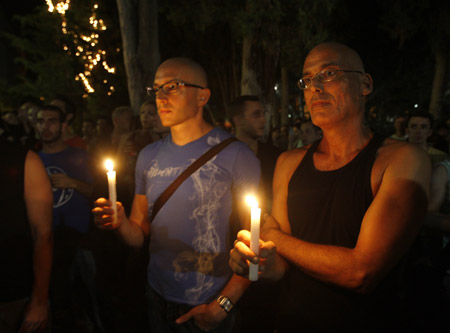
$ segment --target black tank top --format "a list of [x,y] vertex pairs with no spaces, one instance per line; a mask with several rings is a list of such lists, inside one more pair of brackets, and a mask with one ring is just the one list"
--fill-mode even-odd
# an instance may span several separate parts
[[0,173],[1,177],[0,196],[0,267],[1,271],[0,278],[0,301],[9,301],[25,297],[30,296],[33,276],[32,255],[32,238],[24,200],[24,167],[27,150],[19,144],[13,144],[5,142],[0,142]]
[[[293,236],[308,242],[352,248],[356,245],[363,217],[373,198],[371,186],[371,172],[378,148],[382,145],[385,138],[375,135],[351,162],[338,169],[329,171],[319,171],[314,167],[313,155],[320,142],[315,142],[309,149],[289,182],[287,203],[288,207],[288,214]],[[295,267],[291,267],[286,275],[281,298],[280,321],[280,332],[291,332],[302,329],[306,332],[366,331],[374,327],[375,310],[378,314],[379,299],[385,299],[385,291],[374,296],[363,296],[354,292],[316,280]]]

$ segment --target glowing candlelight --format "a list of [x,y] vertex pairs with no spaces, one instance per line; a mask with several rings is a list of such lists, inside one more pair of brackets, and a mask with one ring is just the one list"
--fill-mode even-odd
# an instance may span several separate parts
[[[260,222],[261,210],[258,206],[258,202],[254,196],[247,196],[246,200],[248,204],[251,208],[251,233],[250,248],[255,254],[257,257],[259,254],[259,248],[260,226]],[[257,264],[250,263],[249,270],[249,281],[258,281],[258,275],[259,265]]]
[[113,226],[116,222],[117,218],[117,207],[116,200],[117,202],[116,185],[116,171],[113,170],[113,164],[112,160],[109,159],[105,161],[105,166],[108,171],[107,174],[108,181],[109,197],[110,202],[111,200],[112,206],[113,211],[114,209],[113,222]]

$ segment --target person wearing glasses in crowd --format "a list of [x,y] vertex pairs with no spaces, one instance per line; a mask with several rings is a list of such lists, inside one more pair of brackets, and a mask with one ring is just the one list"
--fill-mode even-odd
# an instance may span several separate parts
[[260,254],[259,259],[248,247],[250,235],[247,231],[240,231],[231,254],[230,266],[238,274],[247,275],[249,261],[262,265],[261,277],[275,280],[283,278],[279,316],[277,332],[294,332],[300,329],[306,332],[366,332],[393,331],[406,325],[401,314],[402,307],[396,288],[396,269],[416,236],[426,214],[431,170],[430,160],[423,150],[414,145],[377,135],[366,126],[364,120],[365,101],[373,88],[372,77],[365,72],[362,60],[354,50],[342,44],[329,42],[320,44],[310,51],[304,62],[303,78],[297,83],[302,91],[313,122],[323,130],[323,138],[309,146],[283,153],[278,160],[274,177],[272,214],[266,217],[261,233]]
[[118,202],[118,224],[112,224],[112,214],[111,203],[103,198],[98,199],[93,210],[95,223],[101,228],[114,231],[130,246],[141,247],[150,234],[148,277],[149,323],[152,332],[195,332],[201,330],[211,330],[215,332],[230,332],[234,317],[232,308],[248,286],[247,279],[233,274],[228,264],[231,246],[229,234],[232,198],[243,203],[242,195],[250,191],[257,191],[260,173],[260,167],[257,158],[247,146],[240,142],[233,142],[201,167],[182,183],[150,222],[149,220],[156,199],[190,164],[212,147],[230,137],[229,133],[206,122],[203,117],[203,110],[210,97],[206,74],[203,68],[192,60],[184,58],[172,58],[163,62],[156,71],[153,87],[147,88],[148,93],[156,96],[156,103],[162,125],[170,127],[170,133],[165,137],[145,147],[139,154],[136,169],[136,188],[131,213],[127,219],[122,205]]

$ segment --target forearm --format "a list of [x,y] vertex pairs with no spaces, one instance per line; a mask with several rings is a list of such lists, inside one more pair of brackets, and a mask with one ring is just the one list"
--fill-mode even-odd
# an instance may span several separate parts
[[72,179],[73,184],[73,188],[79,192],[86,197],[89,198],[91,197],[93,189],[93,186],[82,181],[76,179]]
[[236,304],[250,285],[252,283],[246,278],[242,277],[235,274],[234,273],[222,291],[221,294],[227,297],[231,300],[233,304]]
[[33,268],[34,272],[33,289],[32,287],[31,303],[46,305],[48,301],[48,293],[51,273],[53,248],[53,241],[51,232],[36,236],[34,243]]
[[277,247],[277,253],[280,255],[292,265],[300,269],[313,277],[325,282],[334,284],[351,289],[359,289],[363,282],[365,275],[365,271],[361,262],[355,254],[353,249],[335,246],[316,244],[303,241],[276,229],[269,229],[264,234],[263,239],[273,241]]
[[124,217],[118,228],[113,231],[120,237],[123,242],[129,246],[136,247],[134,248],[139,248],[143,246],[144,241],[146,233],[144,231],[139,225],[128,218]]

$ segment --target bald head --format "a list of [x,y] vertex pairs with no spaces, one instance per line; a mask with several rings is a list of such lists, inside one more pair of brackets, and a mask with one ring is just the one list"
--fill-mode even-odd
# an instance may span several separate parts
[[306,57],[305,64],[312,59],[312,60],[316,59],[319,55],[328,54],[330,59],[330,65],[338,65],[343,68],[365,72],[364,66],[362,61],[360,57],[356,51],[349,47],[345,45],[339,43],[333,42],[327,42],[318,45],[312,49]]
[[199,64],[192,60],[188,58],[177,57],[175,58],[171,58],[163,62],[158,68],[155,79],[157,78],[159,70],[172,69],[176,69],[176,79],[178,79],[204,87],[207,87],[208,84],[205,70]]

